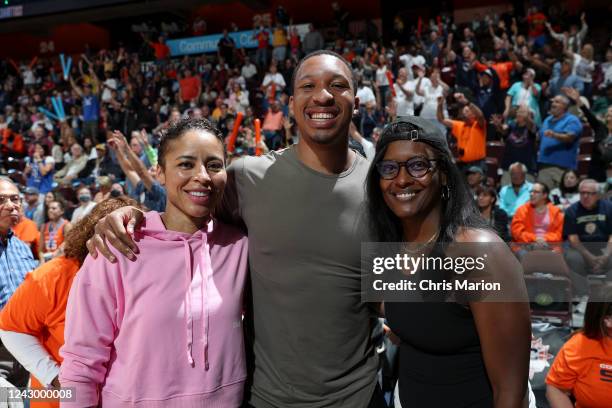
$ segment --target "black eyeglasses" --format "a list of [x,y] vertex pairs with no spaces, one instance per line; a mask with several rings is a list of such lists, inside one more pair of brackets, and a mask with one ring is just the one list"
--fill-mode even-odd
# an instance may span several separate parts
[[399,162],[392,160],[383,160],[376,165],[379,175],[386,180],[391,180],[397,177],[401,167],[405,167],[409,175],[414,178],[421,178],[436,168],[434,164],[438,160],[420,157],[416,157],[404,162]]

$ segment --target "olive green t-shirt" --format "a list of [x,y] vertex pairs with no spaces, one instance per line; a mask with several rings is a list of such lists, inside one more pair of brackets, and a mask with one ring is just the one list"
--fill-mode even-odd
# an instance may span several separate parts
[[248,230],[252,303],[248,307],[252,316],[247,319],[247,344],[251,345],[252,373],[249,402],[257,408],[325,407],[360,408],[368,405],[375,386],[378,361],[371,339],[377,320],[372,318],[368,306],[361,302],[360,263],[361,241],[368,241],[364,202],[365,182],[369,161],[358,155],[348,170],[338,175],[326,175],[312,170],[299,161],[293,147],[280,152],[272,152],[262,157],[245,157],[232,164],[228,170],[231,188],[237,197],[239,214]]

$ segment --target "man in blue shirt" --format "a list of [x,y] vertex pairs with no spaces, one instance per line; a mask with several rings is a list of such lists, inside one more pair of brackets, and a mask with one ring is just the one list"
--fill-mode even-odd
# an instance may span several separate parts
[[[93,91],[94,87],[90,84],[86,84],[83,88],[78,87],[71,76],[70,80],[72,87],[81,99],[83,116],[82,138],[91,137],[97,144],[99,114],[100,108],[100,104],[98,96]],[[99,90],[99,87],[97,78],[95,74],[91,76],[96,89]]]
[[547,91],[547,96],[554,97],[563,94],[563,88],[568,87],[577,89],[582,94],[584,86],[582,81],[574,74],[572,74],[573,66],[573,61],[570,59],[564,59],[560,64],[559,75],[552,78]]
[[19,222],[21,202],[18,189],[11,180],[1,177],[0,180],[0,309],[4,307],[10,297],[25,277],[26,274],[37,266],[38,262],[34,259],[29,246],[17,238],[13,233],[11,229]]
[[[26,274],[37,266],[38,262],[34,260],[30,247],[16,237],[11,229],[19,222],[21,202],[18,189],[10,179],[0,177],[0,310],[5,306],[11,296],[23,280]],[[26,386],[29,375],[15,360],[2,344],[0,344],[0,375],[16,386]]]
[[538,161],[539,172],[538,177],[538,181],[548,186],[551,190],[559,186],[563,172],[568,169],[577,169],[577,158],[579,143],[579,137],[582,131],[582,125],[579,118],[567,112],[569,105],[569,99],[562,95],[558,95],[551,99],[550,115],[544,121],[540,131],[540,147]]
[[499,207],[507,213],[509,217],[513,216],[517,208],[529,201],[532,187],[532,183],[526,181],[527,168],[524,163],[516,162],[509,166],[509,170],[511,183],[502,187],[499,194]]

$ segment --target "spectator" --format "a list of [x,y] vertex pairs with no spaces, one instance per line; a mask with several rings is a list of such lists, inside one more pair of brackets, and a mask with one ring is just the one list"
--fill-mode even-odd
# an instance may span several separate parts
[[475,199],[479,198],[478,197],[478,193],[479,189],[483,184],[484,179],[485,181],[485,176],[484,172],[481,167],[475,166],[470,166],[466,171],[466,177],[468,186],[473,194]]
[[184,108],[189,107],[193,104],[197,104],[201,94],[202,88],[201,79],[197,76],[193,76],[191,71],[188,67],[184,72],[184,76],[179,82],[179,94],[178,101]]
[[573,407],[584,407],[602,408],[607,406],[610,399],[610,384],[607,379],[612,363],[612,355],[610,351],[612,344],[612,287],[609,283],[599,287],[586,306],[583,328],[572,336],[560,349],[546,377],[546,396],[551,407]]
[[89,84],[85,84],[82,88],[76,85],[73,78],[70,76],[70,82],[73,89],[81,99],[83,115],[83,122],[82,137],[91,137],[97,141],[98,139],[98,130],[100,114],[100,103],[97,94],[93,89],[98,89],[97,79],[93,75],[93,85]]
[[381,125],[381,120],[382,118],[380,112],[376,108],[375,102],[371,101],[366,104],[365,109],[362,109],[361,116],[361,120],[359,132],[366,140],[371,140],[373,131],[376,127]]
[[476,86],[472,88],[475,96],[475,104],[479,107],[483,114],[485,119],[488,120],[494,114],[501,114],[503,111],[503,95],[501,92],[499,85],[499,79],[493,69],[488,68],[483,71],[478,73],[478,81]]
[[576,88],[582,95],[584,85],[578,76],[572,73],[573,67],[573,60],[566,58],[560,63],[559,75],[553,76],[546,91],[547,95],[551,97],[554,97],[563,93],[563,89],[568,88]]
[[40,198],[40,194],[39,190],[35,187],[27,187],[24,191],[25,203],[23,206],[23,213],[25,217],[35,222],[38,228],[40,228],[44,222],[44,203]]
[[25,144],[22,135],[16,131],[14,127],[9,126],[0,131],[1,138],[0,139],[0,155],[3,155],[15,157],[21,157],[26,154]]
[[533,176],[537,171],[537,165],[536,161],[537,153],[536,146],[538,130],[533,119],[533,113],[528,107],[523,105],[516,110],[514,119],[510,118],[509,123],[504,123],[503,118],[499,115],[493,115],[491,119],[494,128],[502,137],[505,141],[505,147],[501,167],[504,172],[502,178],[502,184],[506,184],[509,182],[508,171],[511,164],[517,162],[523,163],[526,167],[530,177],[533,181]]
[[71,153],[70,160],[62,169],[55,173],[54,178],[58,183],[62,184],[67,185],[71,183],[77,179],[78,175],[83,169],[86,165],[88,160],[87,156],[83,154],[83,148],[79,144],[75,143],[71,146],[70,151]]
[[112,99],[113,91],[117,91],[118,87],[118,83],[116,79],[112,77],[112,71],[105,71],[104,76],[105,74],[105,79],[102,85],[103,89],[101,99],[103,103],[110,103]]
[[508,243],[511,239],[508,229],[509,221],[508,216],[505,211],[500,208],[496,205],[497,201],[497,193],[495,189],[496,188],[479,185],[476,190],[477,200],[477,204],[482,217],[486,220],[489,225],[494,228],[502,240]]
[[505,109],[503,115],[506,119],[511,117],[511,109],[517,109],[521,106],[527,106],[533,114],[533,119],[537,127],[541,126],[541,117],[539,105],[539,98],[541,91],[541,86],[534,82],[536,72],[531,68],[527,68],[523,74],[521,82],[515,82],[508,91],[505,100]]
[[[376,104],[376,97],[373,90],[370,82],[364,80],[363,75],[359,74],[355,74],[355,79],[357,82],[357,93],[356,95],[359,100],[360,107],[364,107],[368,103],[372,102]],[[398,75],[398,82],[399,80],[399,73]]]
[[514,162],[509,166],[510,184],[502,187],[499,194],[500,198],[499,207],[507,213],[509,217],[513,217],[517,209],[526,203],[530,200],[531,192],[533,184],[526,180],[527,168],[522,162]]
[[255,57],[255,62],[262,71],[266,66],[268,66],[268,50],[270,38],[269,33],[263,26],[260,26],[258,32],[254,30],[253,39],[257,40],[258,44]]
[[530,201],[524,204],[517,209],[512,219],[511,230],[513,242],[522,243],[535,243],[540,247],[546,247],[548,244],[562,242],[563,222],[563,213],[549,201],[549,191],[547,186],[538,182],[533,184],[530,195]]
[[579,178],[577,174],[574,170],[569,169],[563,173],[559,187],[552,190],[551,195],[552,202],[560,208],[565,213],[568,207],[580,200],[580,195],[578,189]]
[[158,61],[166,61],[170,56],[170,50],[165,42],[165,38],[160,35],[157,42],[150,41],[146,40],[146,36],[144,33],[140,33],[150,47],[154,50],[155,59]]
[[529,29],[528,34],[530,43],[535,47],[538,48],[542,47],[546,43],[545,29],[545,25],[547,21],[547,18],[545,14],[538,10],[538,8],[534,6],[530,10],[527,16],[527,21],[529,25]]
[[[131,195],[144,205],[148,209],[156,211],[163,210],[166,204],[166,189],[156,180],[154,172],[147,168],[134,151],[128,148],[126,138],[119,132],[115,130],[113,137],[109,143],[110,147],[116,152],[121,168],[130,184],[135,186]],[[141,200],[142,194],[145,197]]]
[[586,22],[586,14],[582,13],[580,18],[581,20],[581,28],[579,32],[576,24],[571,24],[569,31],[565,31],[562,33],[557,33],[547,21],[545,24],[552,38],[563,43],[563,48],[573,53],[575,53],[582,48],[582,44],[588,31],[588,26]]
[[273,32],[272,42],[273,48],[273,56],[274,60],[278,63],[283,63],[286,57],[286,54],[288,42],[287,32],[281,23],[277,23],[277,24]]
[[265,76],[262,83],[262,89],[266,97],[265,100],[272,100],[277,98],[279,94],[283,91],[286,86],[286,83],[282,75],[278,72],[276,64],[271,64],[268,72]]
[[585,44],[582,48],[579,54],[568,51],[568,57],[573,57],[573,72],[580,81],[582,82],[583,88],[580,93],[590,99],[593,91],[593,75],[595,71],[594,52],[593,46],[590,44]]
[[74,225],[91,212],[96,205],[96,204],[92,199],[92,195],[91,190],[87,187],[82,187],[77,190],[77,197],[79,205],[74,211],[72,215],[71,222]]
[[[416,94],[423,98],[422,108],[419,115],[421,117],[430,120],[440,127],[444,135],[445,131],[444,126],[437,121],[437,106],[439,97],[446,97],[450,88],[440,77],[440,70],[437,68],[433,68],[429,79],[423,77],[419,77],[416,84]],[[447,112],[444,112],[444,117],[448,116]]]
[[458,155],[458,165],[463,168],[467,168],[473,166],[483,167],[486,154],[486,123],[482,111],[473,103],[469,102],[463,93],[455,93],[454,97],[463,107],[461,111],[463,116],[463,120],[452,120],[444,118],[443,110],[444,98],[440,97],[438,100],[437,120],[450,129],[453,136],[457,141]]
[[39,143],[34,143],[34,151],[31,158],[26,158],[26,166],[24,170],[24,174],[27,178],[26,186],[35,188],[44,194],[51,190],[53,182],[55,163],[53,157],[49,156],[48,151],[46,151],[46,145]]
[[[415,92],[414,84],[409,81],[408,80],[407,70],[404,68],[400,68],[397,79],[394,85],[395,95],[394,99],[396,108],[396,114],[399,116],[414,116],[414,105],[413,101]],[[383,96],[382,91],[380,96]]]
[[[19,221],[20,215],[20,205],[19,190],[11,180],[1,177],[0,182],[0,266],[0,308],[2,310],[19,285],[24,279],[27,273],[34,269],[38,264],[33,257],[29,246],[16,237],[12,229]],[[28,381],[28,375],[9,353],[4,346],[0,343],[0,364],[3,368],[1,376],[17,386],[25,387]]]
[[608,243],[612,238],[612,205],[610,201],[601,199],[601,191],[598,183],[592,179],[585,179],[579,185],[580,201],[571,205],[566,211],[563,233],[569,241],[570,247],[566,249],[565,254],[566,261],[570,269],[576,295],[585,295],[588,291],[586,278],[589,273],[596,274],[608,274],[608,279],[612,278],[612,263],[610,257],[610,251]]
[[383,55],[379,55],[378,60],[378,65],[376,69],[376,86],[378,87],[380,98],[380,104],[383,109],[387,104],[387,100],[390,94],[390,85],[389,80],[387,76],[387,72],[391,72],[390,61]]
[[[82,223],[67,236],[65,255],[57,258],[34,270],[14,294],[0,316],[0,322],[2,341],[10,351],[31,373],[31,388],[39,388],[50,385],[59,387],[58,375],[60,368],[59,348],[64,344],[65,310],[72,282],[87,254],[86,242],[93,234],[96,221],[111,211],[125,205],[135,205],[134,200],[118,199],[105,202],[87,222]],[[32,406],[59,407],[59,402],[48,399],[45,403],[39,402]]]
[[256,65],[252,63],[249,56],[247,55],[242,66],[241,71],[241,76],[247,81],[248,88],[252,88],[254,78],[257,74],[257,69]]
[[577,165],[577,157],[579,144],[578,140],[582,131],[582,125],[577,117],[567,112],[569,105],[569,99],[562,95],[558,95],[551,99],[550,115],[545,120],[540,131],[540,146],[538,160],[539,168],[538,181],[542,182],[550,188],[558,186],[564,171],[568,169],[576,169]]
[[282,136],[283,122],[283,113],[281,109],[279,101],[274,101],[265,116],[262,126],[262,132],[265,137],[266,144],[270,150],[275,150],[281,146],[283,138]]
[[218,56],[224,59],[228,63],[231,68],[234,64],[234,55],[236,47],[235,41],[230,37],[227,29],[223,29],[222,36],[218,42],[217,46],[218,50]]
[[21,211],[19,221],[12,229],[15,235],[31,249],[31,254],[36,257],[38,253],[38,249],[40,244],[40,227],[33,221],[29,219],[24,216],[23,211]]
[[237,82],[233,82],[232,89],[227,100],[228,108],[232,109],[236,113],[240,112],[244,114],[246,110],[249,106],[249,92],[246,90],[241,88],[240,84]]
[[62,245],[65,237],[72,227],[69,221],[64,218],[65,208],[65,204],[63,200],[54,200],[49,203],[47,211],[48,221],[41,227],[41,245],[39,249],[39,259],[41,263],[47,262],[56,256],[62,253],[63,249]]
[[309,24],[309,32],[305,36],[302,44],[303,50],[304,55],[308,55],[310,53],[324,48],[324,41],[323,37],[319,31],[315,29],[313,24]]
[[291,55],[291,58],[299,59],[301,56],[301,47],[302,49],[301,39],[299,34],[297,30],[294,26],[291,30],[289,41]]

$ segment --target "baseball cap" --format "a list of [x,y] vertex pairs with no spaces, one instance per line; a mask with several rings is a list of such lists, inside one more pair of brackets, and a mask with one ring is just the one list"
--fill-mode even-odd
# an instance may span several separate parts
[[37,195],[39,194],[39,192],[38,188],[31,186],[29,187],[28,187],[24,190],[24,194]]
[[376,146],[377,153],[390,143],[395,141],[404,140],[423,142],[427,143],[440,150],[451,157],[451,154],[446,137],[436,125],[430,120],[415,116],[399,116],[396,120],[386,125]]
[[490,68],[488,68],[483,71],[479,73],[482,75],[486,75],[490,77],[491,78],[492,78],[494,77],[493,73]]

